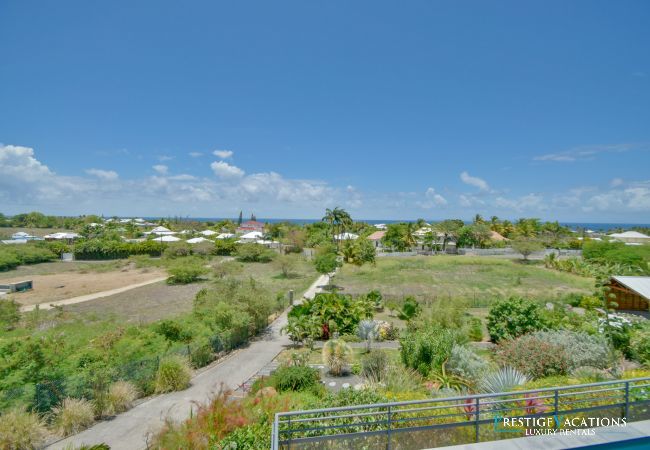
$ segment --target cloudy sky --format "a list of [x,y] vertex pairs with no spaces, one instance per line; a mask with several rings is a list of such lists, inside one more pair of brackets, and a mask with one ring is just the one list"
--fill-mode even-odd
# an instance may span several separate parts
[[230,2],[116,1],[102,4],[84,1],[30,3],[16,0],[0,2],[0,212],[12,214],[36,209],[52,214],[235,216],[241,211],[261,217],[318,218],[326,207],[342,206],[359,219],[469,218],[476,213],[512,218],[531,216],[565,221],[650,222],[650,3],[643,1],[426,1]]

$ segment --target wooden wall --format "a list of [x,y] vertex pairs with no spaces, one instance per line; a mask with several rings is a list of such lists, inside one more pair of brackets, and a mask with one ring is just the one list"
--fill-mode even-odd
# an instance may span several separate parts
[[614,280],[611,280],[609,284],[610,289],[610,293],[616,295],[616,299],[615,300],[618,305],[617,309],[622,310],[633,310],[648,311],[650,306],[648,300]]

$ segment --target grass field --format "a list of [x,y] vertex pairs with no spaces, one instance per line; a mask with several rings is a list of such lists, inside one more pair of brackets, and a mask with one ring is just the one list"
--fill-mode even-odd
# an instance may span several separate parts
[[406,296],[414,296],[420,299],[462,298],[479,300],[518,295],[540,299],[552,298],[572,292],[588,294],[593,291],[594,280],[551,270],[535,264],[524,264],[519,261],[499,258],[439,255],[403,258],[391,257],[378,258],[376,266],[367,265],[360,267],[345,265],[335,277],[335,284],[344,288],[343,293],[352,294],[365,293],[372,289],[378,289],[385,297],[400,299]]

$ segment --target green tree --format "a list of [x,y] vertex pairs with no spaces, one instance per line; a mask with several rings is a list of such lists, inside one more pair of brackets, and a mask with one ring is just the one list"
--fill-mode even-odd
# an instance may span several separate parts
[[535,239],[525,238],[520,237],[512,241],[511,245],[514,250],[519,253],[524,257],[524,260],[527,260],[529,255],[535,252],[543,250],[544,248],[543,244],[539,241]]

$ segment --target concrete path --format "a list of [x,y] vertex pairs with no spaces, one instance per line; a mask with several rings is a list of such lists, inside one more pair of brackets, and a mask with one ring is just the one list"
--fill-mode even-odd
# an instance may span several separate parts
[[35,305],[27,305],[20,308],[20,312],[28,312],[34,310],[38,306],[40,310],[47,310],[52,309],[57,306],[61,306],[80,303],[110,296],[151,284],[165,280],[169,277],[165,276],[166,277],[160,277],[143,282],[129,285],[114,289],[99,292],[75,297],[57,301]]
[[[197,403],[206,403],[214,393],[218,392],[221,386],[234,390],[272,361],[283,349],[291,344],[287,335],[281,335],[280,330],[287,322],[287,310],[268,327],[261,336],[246,347],[236,352],[214,366],[198,374],[192,381],[191,387],[183,391],[153,397],[109,421],[100,422],[81,433],[58,442],[48,447],[50,449],[63,449],[71,444],[77,446],[84,444],[91,445],[103,443],[108,444],[112,450],[140,450],[146,448],[151,436],[157,432],[167,419],[178,421],[186,420],[197,407]],[[324,275],[318,278],[302,296],[311,299],[329,279]]]

